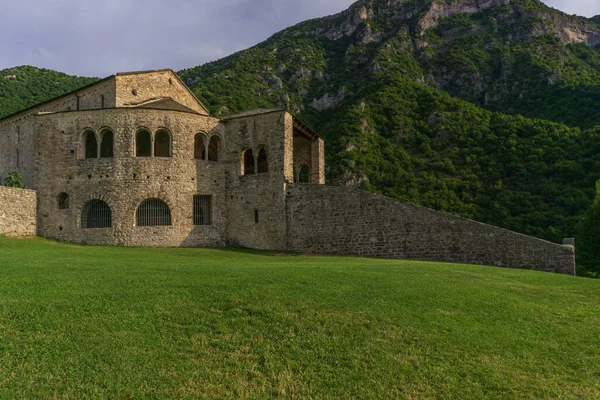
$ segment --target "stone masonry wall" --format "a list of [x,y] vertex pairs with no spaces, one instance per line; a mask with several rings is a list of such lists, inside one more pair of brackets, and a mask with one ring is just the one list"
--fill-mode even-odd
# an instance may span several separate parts
[[36,191],[19,189],[0,186],[0,235],[19,237],[17,236],[31,236],[36,235]]
[[208,115],[208,111],[198,103],[189,90],[180,80],[175,73],[169,70],[138,73],[118,74],[116,77],[116,107],[127,107],[135,105],[153,98],[164,97],[170,97],[177,102],[202,115]]
[[[216,119],[183,112],[139,109],[105,109],[101,110],[48,114],[35,117],[39,151],[36,167],[39,201],[39,235],[61,240],[84,243],[135,246],[188,247],[225,245],[226,212],[225,189],[225,162],[213,162],[194,159],[194,136],[201,131],[208,136],[224,134]],[[154,134],[161,128],[170,131],[172,144],[172,157],[135,157],[135,134],[142,126]],[[114,158],[82,159],[82,133],[89,129],[98,132],[109,128],[114,134]],[[167,203],[171,211],[172,226],[136,227],[136,209],[143,200],[157,198]],[[112,209],[112,227],[99,229],[82,228],[82,213],[87,203],[95,199],[104,200]],[[193,195],[212,195],[212,225],[193,226]],[[65,209],[58,208],[58,195],[65,192],[69,197],[69,207]]]
[[[280,111],[276,111],[257,115],[251,115],[224,121],[226,132],[225,158],[232,161],[227,163],[227,230],[228,244],[260,249],[281,250],[285,248],[285,195],[284,186],[286,179],[293,179],[292,170],[292,123],[290,114]],[[245,149],[252,149],[255,156],[257,156],[259,146],[264,146],[268,155],[269,169],[267,173],[241,175],[242,153]]]
[[347,187],[304,185],[290,185],[287,190],[287,250],[309,253],[336,254],[455,262],[549,271],[567,274],[575,274],[575,256],[573,247],[556,244],[463,218],[400,202],[390,198]]
[[[219,246],[227,244],[262,249],[285,249],[286,217],[285,184],[292,179],[293,124],[291,115],[281,110],[223,120],[177,111],[122,108],[45,114],[34,117],[38,151],[35,167],[39,201],[38,231],[42,236],[74,242],[134,246]],[[140,127],[154,133],[163,128],[170,132],[172,144],[172,157],[135,157],[135,136]],[[161,227],[136,227],[136,208],[144,199],[159,198],[170,206],[173,226]],[[109,129],[114,133],[114,157],[85,159],[83,133],[91,130],[99,134]],[[112,228],[88,229],[82,226],[82,213],[88,203],[95,199],[104,200],[112,210]],[[261,145],[266,149],[269,163],[268,173],[241,175],[241,154],[250,147],[256,156]],[[194,139],[199,132],[207,138],[218,136],[221,142],[218,161],[195,160]],[[212,195],[212,226],[193,226],[193,196],[197,195]],[[58,199],[62,193],[69,195],[69,208],[59,210]]]
[[6,176],[12,171],[18,171],[22,174],[26,187],[33,188],[34,182],[35,140],[33,124],[33,114],[28,114],[18,118],[11,118],[10,120],[0,121],[0,139],[3,143],[0,147],[0,181],[3,181]]
[[29,188],[37,188],[34,173],[33,166],[38,152],[35,146],[35,134],[33,122],[34,116],[39,113],[60,112],[82,110],[108,109],[118,107],[129,106],[161,96],[170,96],[187,107],[202,114],[207,114],[206,110],[202,107],[174,73],[169,70],[140,73],[121,74],[41,104],[21,113],[0,120],[0,178],[4,178],[10,171],[17,170],[23,174],[25,184]]
[[98,109],[102,106],[102,97],[104,97],[104,107],[114,107],[115,103],[114,87],[115,81],[111,79],[42,104],[22,113],[0,120],[0,140],[2,144],[0,148],[0,178],[4,178],[9,172],[16,170],[22,173],[26,187],[31,188],[36,188],[34,178],[34,165],[37,154],[34,125],[34,114],[45,112],[56,112],[77,110],[79,96],[79,110]]

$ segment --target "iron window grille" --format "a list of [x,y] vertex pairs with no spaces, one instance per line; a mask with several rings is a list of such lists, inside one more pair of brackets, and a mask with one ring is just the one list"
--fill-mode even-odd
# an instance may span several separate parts
[[172,225],[171,218],[171,211],[167,204],[161,200],[157,199],[148,199],[141,203],[136,212],[137,226],[168,226]]
[[193,221],[194,225],[202,226],[203,225],[212,225],[212,196],[208,195],[194,195],[193,200]]
[[110,228],[112,225],[112,215],[110,206],[105,202],[101,200],[93,200],[84,208],[83,217],[83,226],[88,229],[99,228]]

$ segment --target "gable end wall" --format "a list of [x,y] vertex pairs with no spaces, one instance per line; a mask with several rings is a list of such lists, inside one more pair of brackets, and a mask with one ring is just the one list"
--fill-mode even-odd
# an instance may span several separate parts
[[116,107],[131,107],[149,100],[162,97],[170,97],[175,101],[196,112],[202,115],[208,115],[208,111],[198,103],[197,99],[193,96],[189,90],[172,71],[165,70],[145,73],[116,75]]

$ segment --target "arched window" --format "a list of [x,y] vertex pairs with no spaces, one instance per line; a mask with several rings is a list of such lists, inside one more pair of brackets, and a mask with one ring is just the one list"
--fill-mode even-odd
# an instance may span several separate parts
[[101,200],[92,200],[83,208],[82,217],[82,227],[90,229],[95,228],[110,228],[112,225],[112,215],[110,207],[107,203]]
[[258,154],[257,163],[257,172],[260,173],[267,173],[269,168],[267,153],[264,147],[265,146],[261,146]]
[[107,130],[102,133],[101,139],[101,143],[100,148],[101,146],[100,157],[103,158],[112,158],[113,154],[114,136],[112,131]]
[[297,181],[300,183],[309,183],[310,179],[310,174],[308,165],[304,164],[302,164],[298,172],[298,176]]
[[219,161],[219,154],[221,145],[221,141],[220,137],[216,136],[212,136],[210,139],[208,150],[208,161]]
[[203,133],[199,133],[195,135],[194,142],[194,158],[198,160],[205,160],[206,156],[206,151],[204,139],[205,139],[205,135]]
[[64,193],[60,193],[57,198],[58,204],[58,209],[64,210],[69,208],[69,198],[68,194]]
[[136,214],[137,226],[171,226],[171,213],[167,204],[161,200],[157,199],[148,199],[139,204]]
[[157,132],[155,136],[154,149],[154,157],[171,157],[171,144],[170,135],[168,131],[162,129]]
[[139,130],[136,135],[136,157],[151,157],[152,154],[151,136],[150,132],[146,130]]
[[97,143],[95,133],[92,131],[87,131],[84,133],[85,149],[85,157],[86,159],[97,158]]
[[242,157],[242,175],[248,175],[253,174],[255,173],[254,162],[254,158],[253,153],[251,149],[248,149],[243,152]]

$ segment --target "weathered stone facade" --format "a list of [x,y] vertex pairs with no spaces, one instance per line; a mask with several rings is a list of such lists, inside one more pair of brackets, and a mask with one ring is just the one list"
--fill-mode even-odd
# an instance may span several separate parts
[[26,236],[35,236],[37,231],[36,226],[36,191],[28,190],[0,186],[0,235],[13,237]]
[[[572,273],[574,269],[573,247],[556,245],[533,238],[348,188],[325,186],[324,142],[317,134],[286,110],[257,110],[215,119],[171,70],[118,74],[69,94],[0,120],[0,132],[4,145],[0,147],[0,178],[14,170],[22,171],[27,187],[37,190],[37,233],[41,236],[80,243],[134,246],[212,246],[235,245],[254,248],[332,254],[345,254],[464,262]],[[0,234],[31,234],[35,232],[35,192],[2,190],[0,200],[0,227],[7,226]]]
[[[9,145],[0,148],[0,178],[15,169],[24,173],[27,186],[36,189],[39,197],[38,232],[41,236],[81,243],[138,246],[219,246],[230,244],[266,249],[281,249],[285,247],[285,184],[296,179],[299,162],[308,167],[312,184],[324,183],[324,141],[293,116],[283,110],[257,110],[219,119],[209,116],[206,109],[171,70],[120,74],[0,121],[0,134]],[[170,222],[165,225],[140,226],[136,217],[139,206],[147,199],[157,199],[168,205]],[[110,211],[110,226],[90,228],[86,222],[86,210],[90,202],[101,200]],[[199,225],[194,216],[194,196],[210,196],[210,224]],[[141,130],[149,134],[151,152],[147,157],[137,154],[138,134]],[[156,155],[159,132],[167,132],[167,154]],[[247,150],[254,156],[252,171],[244,171],[244,155]],[[110,134],[110,154],[103,155],[103,146]],[[87,146],[89,135],[96,146],[90,155]],[[304,158],[294,160],[301,146]],[[265,156],[259,169],[260,154]]]
[[407,259],[436,260],[548,271],[569,274],[575,274],[575,256],[573,246],[556,244],[463,218],[400,202],[390,198],[347,187],[300,185],[291,185],[287,190],[287,248],[306,253],[336,254]]

